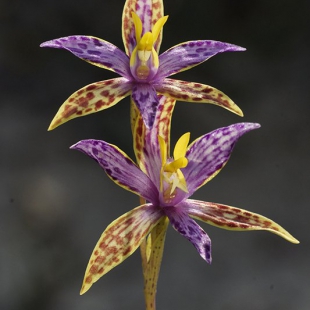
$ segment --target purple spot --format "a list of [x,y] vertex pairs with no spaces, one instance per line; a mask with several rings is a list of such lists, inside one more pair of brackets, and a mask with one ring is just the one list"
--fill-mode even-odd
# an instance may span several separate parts
[[97,39],[93,39],[93,41],[94,45],[99,46],[103,46],[103,44]]
[[197,53],[201,53],[206,51],[206,48],[197,48],[196,51]]
[[78,43],[77,45],[82,49],[87,49],[87,45],[83,43]]
[[74,53],[81,54],[83,54],[83,51],[81,49],[70,47],[72,48],[69,48],[70,51]]
[[101,52],[99,51],[91,50],[87,50],[87,53],[91,55],[97,55],[97,56],[101,55]]

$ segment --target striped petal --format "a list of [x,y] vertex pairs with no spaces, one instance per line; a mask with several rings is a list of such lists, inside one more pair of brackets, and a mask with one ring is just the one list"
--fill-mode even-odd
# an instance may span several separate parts
[[221,204],[188,199],[187,199],[182,206],[190,216],[194,218],[223,229],[238,231],[265,230],[276,234],[290,242],[297,244],[300,242],[296,239],[282,227],[273,221],[261,215],[237,208]]
[[141,116],[138,117],[136,121],[136,126],[134,132],[134,146],[136,157],[140,167],[151,179],[159,189],[159,181],[161,165],[160,151],[158,141],[159,134],[165,141],[168,147],[167,153],[169,154],[170,138],[170,130],[172,113],[175,105],[175,100],[164,96],[159,96],[159,102],[152,130],[145,128]]
[[210,264],[212,259],[211,256],[211,241],[209,237],[201,227],[192,219],[185,213],[183,208],[179,207],[167,207],[163,209],[165,213],[168,217],[171,223],[175,230],[179,232],[180,234],[191,242],[197,250],[200,255],[204,260]]
[[128,156],[117,147],[100,140],[83,140],[70,147],[72,149],[76,149],[86,154],[98,162],[100,166],[104,169],[108,176],[117,184],[125,189],[130,191],[142,197],[155,204],[157,204],[158,198],[158,192],[155,186],[146,174],[144,174]]
[[240,123],[215,130],[197,139],[189,146],[185,157],[188,159],[188,165],[182,170],[188,186],[189,195],[191,195],[200,187],[217,175],[229,159],[235,144],[242,135],[252,130],[260,127],[260,125],[255,123]]
[[150,233],[154,226],[159,222],[163,215],[160,209],[156,208],[149,204],[145,204],[138,207],[121,216],[110,224],[102,234],[94,249],[89,261],[80,293],[83,294],[101,277],[109,271],[121,263],[137,249],[145,237]]
[[208,103],[217,105],[226,109],[240,116],[244,116],[241,110],[230,98],[220,91],[210,86],[198,83],[193,82],[189,82],[172,79],[165,78],[160,84],[155,84],[154,86],[157,91],[158,92],[168,97],[168,96],[174,99],[182,101],[202,103]]
[[169,49],[163,53],[159,56],[159,60],[160,66],[156,77],[159,79],[175,74],[179,72],[187,70],[195,66],[200,64],[215,55],[224,52],[245,51],[245,48],[240,47],[232,44],[222,42],[206,40],[201,40],[197,41],[191,41],[182,43],[175,46]]
[[77,36],[70,36],[52,40],[45,42],[40,45],[42,47],[46,47],[64,49],[68,50],[76,56],[92,64],[105,69],[113,71],[129,79],[131,78],[129,63],[129,57],[122,51],[114,45],[108,42],[101,39],[95,37],[89,36],[75,35]]
[[68,121],[74,118],[86,115],[100,111],[111,107],[130,94],[131,90],[131,84],[126,78],[115,78],[90,84],[73,93],[62,105],[49,126],[48,130],[51,130]]
[[147,128],[152,128],[155,118],[156,111],[159,103],[159,99],[155,90],[150,84],[144,83],[140,83],[138,84],[134,84],[133,88],[132,89],[132,98],[136,105],[143,119],[144,123]]
[[[142,34],[146,33],[151,31],[156,22],[159,18],[163,17],[163,0],[143,0],[145,1],[137,0],[126,0],[124,7],[122,19],[122,32],[123,40],[125,48],[127,55],[131,55],[132,52],[136,45],[136,41],[135,32],[133,21],[131,15],[133,11],[138,15],[142,22],[143,29],[142,30]],[[162,31],[154,45],[155,50],[158,52],[159,50],[162,38]]]

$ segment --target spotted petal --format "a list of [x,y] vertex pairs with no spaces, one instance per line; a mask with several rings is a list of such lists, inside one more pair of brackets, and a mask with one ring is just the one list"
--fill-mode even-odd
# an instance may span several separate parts
[[198,83],[165,78],[161,83],[154,85],[155,89],[160,93],[164,95],[169,96],[177,100],[184,101],[202,103],[208,103],[217,105],[226,109],[240,116],[243,116],[241,109],[227,96],[222,92],[210,86]]
[[183,207],[190,216],[194,218],[223,229],[239,231],[264,230],[276,234],[290,242],[297,244],[300,242],[296,239],[282,227],[273,221],[261,215],[237,208],[225,205],[197,200],[187,199],[184,203]]
[[255,123],[240,123],[215,130],[197,139],[189,146],[185,157],[188,159],[188,166],[182,170],[188,186],[189,195],[193,194],[196,190],[214,177],[222,169],[229,159],[235,144],[242,135],[252,130],[260,127],[260,125]]
[[51,130],[68,121],[74,118],[86,115],[100,111],[111,107],[130,94],[131,90],[131,83],[124,78],[115,78],[90,84],[73,93],[62,105],[52,121],[48,130]]
[[113,71],[127,78],[131,78],[131,75],[129,65],[129,59],[127,55],[116,46],[104,40],[95,37],[89,36],[75,35],[77,36],[72,36],[64,37],[45,42],[40,45],[42,47],[46,47],[64,49],[68,50],[76,56],[90,63],[99,67]]
[[126,213],[111,223],[102,234],[94,249],[89,261],[81,290],[81,294],[83,294],[90,289],[93,283],[109,271],[121,263],[137,249],[145,237],[150,233],[153,228],[160,220],[163,215],[159,209],[147,204],[138,207]]
[[138,84],[134,84],[133,88],[132,89],[132,98],[136,105],[139,110],[144,122],[145,126],[148,128],[152,128],[155,118],[156,111],[159,103],[159,99],[154,88],[149,84],[145,83],[142,83]]
[[[124,7],[122,19],[122,32],[123,40],[125,48],[127,55],[131,55],[132,52],[136,45],[135,31],[134,26],[131,14],[133,10],[137,15],[138,15],[142,22],[142,34],[146,33],[151,31],[156,22],[159,18],[163,17],[163,0],[146,0],[142,1],[138,0],[126,0]],[[162,31],[154,46],[155,49],[158,53],[162,38]]]
[[117,147],[111,144],[98,140],[82,140],[71,147],[71,149],[76,149],[81,151],[97,161],[111,179],[117,184],[125,189],[130,191],[156,204],[158,199],[158,192],[155,186],[146,174],[144,174],[128,156]]
[[[159,102],[152,130],[145,128],[140,114],[136,121],[136,126],[134,132],[134,146],[136,157],[140,167],[151,179],[157,186],[159,189],[159,172],[161,168],[161,164],[160,151],[158,141],[159,134],[165,141],[168,147],[169,148],[170,142],[170,130],[172,113],[175,105],[175,100],[164,96],[159,96]],[[166,151],[169,155],[169,149]]]
[[159,60],[160,66],[157,74],[157,78],[160,79],[177,73],[191,68],[202,63],[217,54],[225,52],[243,51],[246,49],[232,44],[217,41],[203,40],[198,41],[191,41],[182,43],[175,46],[169,49],[163,53],[159,56]]
[[209,263],[211,263],[211,241],[209,237],[201,227],[192,219],[188,216],[186,212],[185,213],[182,206],[178,207],[166,207],[164,210],[170,221],[175,230],[177,231],[194,245],[201,257]]

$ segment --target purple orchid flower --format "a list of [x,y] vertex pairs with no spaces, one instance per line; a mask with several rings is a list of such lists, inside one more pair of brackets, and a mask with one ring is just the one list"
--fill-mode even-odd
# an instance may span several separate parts
[[139,206],[123,215],[109,225],[100,238],[91,256],[86,272],[81,292],[83,294],[103,275],[123,261],[137,249],[143,240],[164,217],[168,217],[174,229],[191,242],[205,261],[211,264],[211,242],[209,237],[206,233],[193,219],[197,219],[224,229],[235,230],[265,230],[275,233],[293,243],[299,242],[279,225],[263,216],[233,207],[221,204],[189,199],[192,194],[199,188],[214,177],[226,164],[238,139],[244,134],[261,126],[255,123],[240,123],[215,130],[197,139],[188,146],[189,138],[189,132],[182,136],[176,144],[172,158],[168,156],[168,146],[164,138],[160,136],[155,137],[153,130],[146,135],[147,142],[144,146],[144,163],[145,173],[122,151],[116,146],[103,141],[95,140],[83,140],[70,147],[81,151],[97,161],[111,179],[120,186],[144,198],[148,203]]
[[200,64],[214,55],[225,52],[242,51],[246,49],[232,44],[208,40],[188,41],[175,46],[158,56],[162,33],[162,29],[167,20],[168,16],[163,16],[163,8],[162,1],[145,0],[133,1],[126,1],[123,14],[123,38],[126,54],[113,44],[95,37],[79,35],[65,37],[45,42],[39,46],[44,47],[56,48],[68,50],[76,56],[96,66],[115,72],[122,77],[93,83],[82,88],[73,94],[63,103],[50,125],[49,130],[53,129],[71,119],[106,109],[114,105],[129,94],[140,112],[147,127],[152,128],[159,100],[157,94],[161,94],[176,100],[214,104],[225,108],[241,116],[244,114],[232,100],[219,90],[207,85],[167,78],[167,77]]

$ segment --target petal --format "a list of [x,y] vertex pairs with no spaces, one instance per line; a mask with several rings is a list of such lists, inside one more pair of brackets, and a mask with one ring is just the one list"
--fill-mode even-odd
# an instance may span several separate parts
[[[154,296],[156,295],[158,278],[162,259],[164,247],[165,238],[168,225],[169,222],[167,217],[165,215],[156,226],[152,230],[150,234],[147,239],[147,250],[146,248],[147,264],[143,266],[144,284],[144,288],[146,303],[150,305],[154,300]],[[149,308],[152,309],[152,307]]]
[[[127,0],[124,7],[122,19],[122,32],[123,40],[125,48],[127,55],[131,55],[132,52],[136,45],[135,31],[131,13],[133,11],[138,15],[142,22],[143,27],[142,34],[147,32],[151,32],[153,27],[159,18],[163,17],[163,0],[147,0],[143,1],[137,0]],[[158,53],[162,38],[162,31],[154,46],[155,49]]]
[[149,204],[144,204],[126,213],[111,223],[102,234],[94,249],[89,261],[80,294],[83,294],[90,289],[93,283],[109,271],[121,263],[137,249],[145,237],[150,233],[153,228],[160,220],[163,215],[160,209],[156,208]]
[[65,49],[69,51],[78,57],[90,63],[99,67],[113,71],[129,79],[131,76],[129,65],[129,57],[122,51],[114,45],[108,42],[101,39],[95,37],[89,36],[75,35],[77,36],[72,36],[64,37],[52,40],[45,42],[40,45],[42,47],[47,47]]
[[125,189],[130,191],[154,203],[157,203],[158,197],[158,191],[147,175],[143,173],[129,157],[117,147],[100,140],[83,140],[70,147],[72,149],[76,149],[86,154],[98,162],[100,166],[104,169],[108,176],[117,184]]
[[220,91],[210,86],[198,83],[165,78],[162,83],[158,84],[154,84],[155,89],[160,93],[168,97],[168,96],[174,99],[182,101],[194,102],[201,103],[208,103],[217,105],[226,109],[240,116],[244,116],[241,110],[230,98]]
[[232,44],[222,42],[206,40],[200,40],[198,41],[190,41],[182,43],[171,48],[166,51],[159,56],[159,60],[160,66],[157,74],[158,80],[163,78],[182,71],[187,70],[195,66],[200,64],[215,55],[221,53],[226,52],[243,51],[246,49]]
[[150,85],[146,83],[140,83],[138,84],[134,84],[134,85],[132,89],[132,98],[140,112],[142,116],[144,123],[147,128],[152,128],[155,118],[156,111],[159,103],[159,99],[154,88]]
[[227,162],[238,139],[244,134],[252,130],[260,127],[260,125],[255,123],[239,123],[233,125],[215,130],[197,139],[190,145],[186,154],[188,161],[187,167],[182,170],[187,183],[188,188],[190,195],[203,185],[214,177],[223,167]]
[[131,84],[126,78],[115,78],[90,84],[73,93],[62,105],[52,121],[48,130],[51,130],[68,121],[74,118],[86,115],[100,111],[111,107],[130,94],[131,90]]
[[175,230],[179,232],[182,236],[189,240],[195,247],[202,258],[210,264],[212,259],[211,256],[211,241],[209,237],[201,227],[183,211],[180,207],[165,207],[164,210],[165,213],[168,217],[171,223]]
[[159,102],[152,130],[145,128],[140,114],[136,121],[136,125],[134,131],[134,144],[135,154],[140,167],[151,179],[155,185],[159,188],[159,181],[161,165],[160,151],[159,147],[158,138],[159,134],[164,139],[168,147],[167,151],[169,154],[170,139],[170,130],[172,113],[175,105],[175,100],[164,96],[159,96]]
[[271,232],[280,236],[290,242],[297,244],[300,242],[278,224],[267,218],[261,215],[244,210],[229,206],[216,203],[187,199],[183,206],[186,211],[191,217],[223,229],[239,231],[264,230]]

